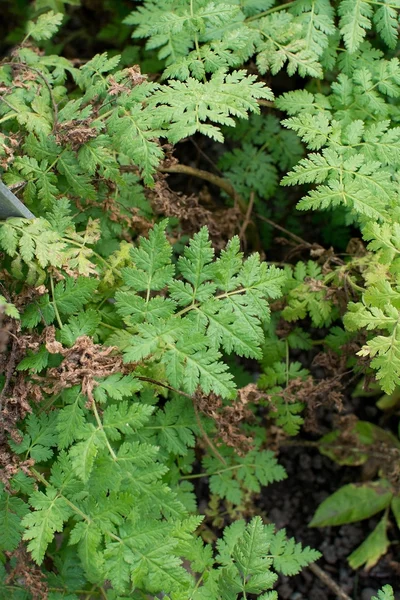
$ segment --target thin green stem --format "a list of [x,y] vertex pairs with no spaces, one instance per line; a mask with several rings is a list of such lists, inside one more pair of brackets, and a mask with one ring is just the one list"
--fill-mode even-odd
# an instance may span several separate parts
[[50,277],[50,284],[52,296],[52,303],[57,321],[60,328],[61,329],[63,329],[63,324],[59,313],[57,304],[55,298],[55,292],[53,276],[51,274]]
[[194,303],[190,304],[190,305],[179,311],[175,314],[175,317],[179,317],[183,315],[191,310],[195,309],[198,306]]
[[[58,496],[63,499],[70,508],[85,521],[90,524],[94,524],[91,518],[59,491],[58,492]],[[30,471],[35,478],[39,481],[46,487],[52,487],[50,483],[43,477],[41,473],[32,467],[31,466]],[[119,537],[113,533],[109,531],[102,532],[120,543],[124,544],[124,541]]]
[[103,587],[99,587],[100,592],[102,597],[106,600],[107,600],[107,595]]
[[96,123],[98,121],[102,120],[106,118],[115,112],[115,108],[113,108],[109,110],[102,114],[98,117],[92,121],[92,124]]
[[286,368],[285,366],[286,372],[286,387],[288,387],[289,381],[289,344],[287,338],[285,340],[285,344],[286,362]]
[[245,19],[245,23],[251,22],[254,21],[278,11],[287,9],[289,7],[294,4],[295,4],[295,0],[291,0],[293,1],[288,2],[285,4],[276,6],[271,8],[267,10]]
[[[215,475],[219,475],[225,472],[238,469],[242,467],[244,465],[240,464],[237,464],[220,470],[209,473],[205,472],[196,474],[188,475],[184,475],[180,477],[180,479],[185,480],[197,479],[201,478],[210,477]],[[246,465],[249,467],[254,467],[255,469],[256,465],[254,464],[252,465]]]
[[114,461],[118,460],[117,459],[117,456],[111,446],[107,436],[104,430],[103,425],[98,412],[97,407],[95,402],[93,400],[92,407],[93,411],[98,427],[102,432],[104,436],[106,443],[106,445],[110,453],[110,454]]
[[121,329],[108,324],[102,321],[101,320],[100,325],[106,328],[110,329],[114,331],[121,331]]
[[0,123],[2,123],[6,121],[12,119],[10,118],[14,118],[18,115],[17,114],[16,112],[7,113],[7,114],[1,118],[0,119]]
[[9,108],[16,113],[18,114],[22,111],[19,110],[15,107],[2,96],[0,94],[0,101],[1,101]]
[[[198,60],[201,61],[200,46],[199,48],[198,35],[196,31],[194,35],[194,40],[197,56]],[[192,20],[194,17],[194,9],[193,0],[190,0],[190,13]]]
[[[240,288],[236,290],[229,292],[224,292],[213,297],[216,301],[217,300],[225,298],[243,293],[252,288],[251,287],[250,285],[249,288]],[[190,306],[186,307],[177,313],[176,312],[175,317],[181,316],[191,310],[196,310],[201,305],[192,303]]]
[[207,571],[203,572],[196,583],[196,584],[193,590],[189,599],[190,600],[194,599],[193,598],[193,596],[199,587],[201,583],[206,572]]

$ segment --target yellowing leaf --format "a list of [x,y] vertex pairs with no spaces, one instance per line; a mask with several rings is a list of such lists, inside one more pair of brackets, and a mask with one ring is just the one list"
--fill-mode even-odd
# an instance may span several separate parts
[[390,543],[386,533],[388,524],[388,520],[385,514],[376,527],[364,541],[348,558],[348,562],[353,569],[356,569],[365,564],[365,570],[370,570],[387,551]]

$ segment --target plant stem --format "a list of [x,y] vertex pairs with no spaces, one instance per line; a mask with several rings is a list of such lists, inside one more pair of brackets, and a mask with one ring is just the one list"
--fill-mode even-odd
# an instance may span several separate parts
[[329,575],[318,566],[314,563],[312,563],[307,566],[321,581],[335,593],[340,600],[352,600]]
[[278,11],[287,9],[289,7],[295,3],[295,0],[291,0],[293,1],[288,2],[285,4],[279,5],[257,14],[246,19],[245,20],[246,23],[251,22]]
[[318,247],[323,248],[318,244],[312,244],[308,242],[302,238],[291,232],[274,221],[258,213],[254,213],[256,217],[289,236],[300,244],[304,245],[310,248]]
[[117,459],[117,456],[114,451],[110,444],[107,436],[104,430],[103,425],[98,412],[96,404],[93,400],[92,405],[92,407],[95,418],[98,425],[98,427],[102,432],[104,436],[108,450],[109,450],[110,454],[114,461],[118,460]]
[[203,179],[225,191],[228,195],[238,202],[242,209],[247,207],[245,202],[235,190],[231,183],[222,177],[211,173],[210,172],[186,165],[178,164],[167,167],[159,167],[158,170],[163,173],[181,173]]
[[195,403],[194,401],[193,405],[197,424],[199,428],[203,438],[211,450],[214,455],[221,463],[225,465],[227,464],[225,460],[222,456],[218,451],[208,436],[202,425],[200,417]]
[[50,273],[50,284],[52,296],[52,303],[57,321],[60,328],[61,329],[63,329],[63,324],[59,313],[57,304],[55,298],[55,292],[53,276]]
[[250,200],[247,209],[245,217],[239,233],[239,237],[241,240],[244,239],[244,236],[247,228],[250,222],[251,213],[254,205],[255,195],[254,191],[251,191],[250,196]]

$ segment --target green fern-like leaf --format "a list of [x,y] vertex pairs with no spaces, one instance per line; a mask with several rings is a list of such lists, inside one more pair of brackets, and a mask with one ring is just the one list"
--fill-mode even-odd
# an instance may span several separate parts
[[12,551],[17,547],[20,541],[23,529],[21,525],[21,518],[25,516],[28,511],[28,505],[20,498],[5,493],[3,488],[1,488],[0,493],[0,546],[1,550]]
[[302,568],[318,559],[321,555],[319,552],[308,547],[302,548],[301,544],[295,542],[294,538],[286,539],[286,531],[283,529],[277,532],[271,543],[270,551],[273,557],[274,568],[285,575],[294,575],[300,572]]
[[355,52],[365,37],[367,31],[371,26],[371,18],[373,14],[373,9],[370,3],[363,0],[342,0],[339,7],[340,23],[341,32],[343,36],[345,44],[349,52]]
[[54,13],[52,10],[39,16],[36,21],[28,21],[27,28],[27,34],[36,41],[47,40],[51,38],[58,30],[61,24],[63,17],[63,13]]
[[[238,239],[234,238],[217,261],[212,262],[213,254],[206,227],[195,235],[176,265],[179,277],[173,279],[174,271],[170,258],[171,250],[164,237],[165,223],[155,227],[147,240],[142,241],[139,248],[132,255],[136,268],[129,267],[123,271],[124,282],[134,291],[145,293],[144,297],[123,292],[117,294],[117,309],[130,326],[147,319],[147,323],[136,325],[136,332],[125,352],[126,361],[139,361],[151,354],[165,366],[167,378],[172,386],[193,394],[198,385],[207,393],[213,391],[224,397],[232,397],[235,387],[224,363],[220,361],[220,346],[228,353],[233,351],[240,355],[256,357],[260,355],[260,347],[263,337],[261,323],[268,321],[269,313],[266,297],[278,297],[285,278],[282,272],[259,261],[259,257],[255,254],[243,263]],[[165,287],[169,287],[170,297],[151,298],[149,293]],[[174,306],[182,309],[173,314]]]
[[258,99],[273,100],[273,94],[263,83],[257,82],[253,75],[249,75],[244,71],[238,71],[228,74],[222,70],[213,75],[208,82],[203,83],[191,78],[184,82],[175,81],[171,80],[168,85],[155,92],[149,102],[149,106],[157,109],[157,115],[165,123],[169,124],[168,138],[174,142],[198,132],[213,138],[218,141],[223,141],[223,137],[217,125],[234,125],[234,116],[247,119],[250,112],[259,112]]
[[240,504],[243,497],[243,487],[254,492],[259,492],[262,485],[266,485],[274,481],[278,481],[283,480],[286,476],[284,469],[277,463],[272,453],[268,451],[252,450],[246,456],[235,459],[235,466],[232,465],[233,457],[229,454],[227,457],[229,462],[227,468],[221,468],[221,464],[213,457],[209,456],[204,459],[204,465],[206,470],[210,475],[210,488],[212,492],[236,505]]
[[37,491],[33,493],[30,499],[30,504],[35,507],[34,511],[29,513],[24,516],[22,523],[27,529],[23,535],[23,539],[29,541],[28,548],[34,559],[38,564],[42,563],[47,547],[54,537],[54,533],[62,531],[63,524],[71,515],[71,510],[63,498],[57,494],[57,490],[49,486],[45,493]]
[[379,589],[377,596],[372,597],[372,600],[393,600],[394,598],[393,590],[391,586],[387,585],[384,585],[380,591]]

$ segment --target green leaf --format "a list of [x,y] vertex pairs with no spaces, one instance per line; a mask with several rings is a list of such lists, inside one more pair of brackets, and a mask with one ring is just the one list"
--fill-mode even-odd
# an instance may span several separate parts
[[[218,540],[217,545],[219,552],[217,559],[224,567],[221,572],[220,579],[224,599],[233,598],[232,594],[240,591],[257,594],[273,587],[277,577],[271,569],[272,563],[276,569],[284,573],[293,574],[299,572],[302,567],[317,559],[321,554],[308,548],[302,549],[300,544],[295,545],[294,540],[286,540],[284,529],[275,534],[273,525],[264,525],[260,517],[255,517],[247,525],[242,521],[237,521],[225,528],[223,538]],[[265,598],[275,598],[275,595],[266,595]]]
[[43,561],[48,544],[52,541],[55,533],[62,531],[63,523],[71,516],[71,511],[64,498],[60,496],[54,488],[48,487],[45,493],[38,491],[32,494],[29,501],[34,510],[23,517],[22,524],[25,528],[23,539],[29,541],[28,545],[28,549],[36,563],[40,565]]
[[294,538],[286,539],[286,531],[283,529],[277,532],[271,543],[270,551],[273,557],[274,568],[279,572],[287,576],[292,576],[298,574],[304,567],[317,560],[321,557],[321,553],[308,547],[303,548],[301,544],[295,542]]
[[42,345],[37,352],[29,351],[26,357],[20,361],[20,362],[17,366],[17,370],[22,371],[30,370],[34,373],[38,373],[47,367],[50,354],[46,349],[46,347]]
[[59,172],[64,176],[74,195],[88,199],[96,199],[96,193],[93,185],[90,180],[89,175],[83,172],[76,157],[72,151],[64,150],[62,154],[60,154],[57,165]]
[[150,100],[149,106],[157,110],[157,115],[164,123],[168,123],[168,138],[174,143],[197,132],[222,142],[223,137],[219,127],[206,122],[208,121],[221,125],[234,125],[233,117],[248,118],[249,112],[259,112],[257,100],[261,99],[273,100],[273,94],[264,84],[255,81],[255,76],[248,75],[246,71],[237,71],[228,74],[221,70],[213,75],[208,82],[201,82],[189,77],[185,83],[172,80],[165,86],[159,89]]
[[[120,373],[114,373],[114,374],[99,380],[94,390],[94,396],[97,401],[104,403],[110,398],[118,401],[125,397],[133,397],[142,387],[141,382],[133,375],[127,375],[125,376]],[[148,408],[148,414],[152,414],[149,406]]]
[[221,467],[221,463],[215,458],[211,456],[206,456],[203,461],[204,467],[210,478],[210,488],[212,492],[234,504],[239,505],[242,500],[243,488],[257,493],[261,491],[261,486],[265,486],[275,481],[281,481],[287,476],[282,466],[278,464],[272,452],[268,451],[261,451],[257,449],[247,453],[245,457],[241,457],[237,458],[233,461],[231,457],[225,468]]
[[257,66],[261,74],[265,74],[269,69],[273,75],[277,74],[287,62],[287,71],[289,76],[293,76],[297,71],[301,77],[309,76],[322,79],[323,73],[318,57],[319,50],[312,49],[310,43],[304,37],[302,24],[293,18],[293,14],[283,11],[278,14],[274,13],[264,17],[254,24],[261,34],[261,43],[257,43]]
[[50,265],[60,267],[63,262],[63,252],[66,245],[57,232],[52,230],[50,224],[43,219],[34,219],[30,220],[18,218],[10,218],[5,225],[0,226],[0,243],[6,252],[12,257],[19,251],[24,262],[31,265],[35,257],[39,265],[43,269]]
[[80,438],[85,431],[85,413],[83,408],[84,398],[75,387],[67,391],[70,393],[64,393],[64,397],[69,403],[58,412],[57,417],[58,445],[60,449],[66,448],[68,446],[75,440]]
[[392,587],[389,585],[384,585],[380,591],[379,589],[377,596],[375,596],[370,600],[394,600],[394,596]]
[[391,503],[391,508],[395,518],[398,527],[400,530],[400,496],[394,496]]
[[52,10],[39,16],[36,21],[28,21],[27,26],[27,34],[36,41],[47,40],[51,38],[58,30],[63,19],[63,13],[54,13]]
[[129,403],[124,401],[116,405],[110,405],[104,410],[103,417],[103,428],[107,436],[111,440],[117,440],[121,439],[121,433],[127,436],[131,435],[136,430],[141,428],[148,421],[150,416],[153,411],[153,407],[136,403]]
[[1,295],[0,296],[0,315],[3,311],[5,313],[4,314],[14,319],[20,319],[20,315],[18,310],[17,309],[14,305],[14,304],[7,302],[5,297]]
[[396,46],[398,38],[398,14],[397,10],[400,9],[400,4],[399,0],[394,0],[394,2],[387,0],[379,6],[375,12],[373,19],[377,30],[385,42],[390,48],[394,49]]
[[370,570],[387,551],[390,544],[387,534],[388,520],[387,515],[384,515],[375,528],[364,541],[348,558],[348,562],[353,569],[357,569],[364,565],[366,570]]
[[271,572],[269,568],[271,563],[268,555],[272,539],[273,527],[264,526],[260,517],[254,517],[247,526],[243,534],[236,543],[232,553],[232,557],[241,575],[246,582],[245,589],[250,592],[258,592],[272,587],[277,578],[276,574]]
[[352,53],[356,51],[365,37],[367,30],[371,28],[371,18],[373,14],[373,9],[370,3],[364,0],[342,0],[339,6],[340,23],[339,24],[341,33],[343,37],[347,50]]
[[321,503],[316,512],[309,526],[314,527],[322,527],[332,525],[340,525],[346,523],[351,523],[368,518],[386,508],[390,503],[392,499],[392,492],[387,481],[381,479],[381,481],[362,484],[349,484],[341,488]]
[[86,483],[90,476],[94,463],[96,457],[100,448],[103,448],[106,442],[105,435],[91,424],[87,424],[82,432],[80,437],[84,437],[83,441],[77,443],[71,448],[70,453],[73,468],[76,476]]
[[32,413],[27,417],[25,427],[26,430],[20,443],[12,441],[9,442],[13,450],[19,454],[26,453],[30,455],[36,462],[44,462],[50,459],[53,454],[52,448],[57,445],[57,433],[55,430],[55,425],[57,418],[57,414],[53,412],[48,414],[44,413],[37,415]]
[[79,277],[75,279],[71,277],[67,277],[64,281],[60,281],[55,287],[54,300],[57,305],[59,312],[64,315],[68,315],[79,312],[83,306],[90,301],[98,285],[98,281],[84,277]]
[[167,402],[163,408],[158,410],[155,416],[156,427],[160,430],[157,436],[157,441],[160,447],[165,451],[170,452],[174,455],[186,455],[189,448],[195,447],[195,440],[194,433],[197,433],[198,429],[192,404],[182,397],[178,397],[173,400]]
[[61,331],[60,336],[61,342],[68,347],[72,347],[75,343],[78,337],[85,336],[93,336],[95,333],[101,321],[101,316],[95,309],[88,309],[88,310],[81,312],[77,315],[71,317]]
[[149,294],[151,290],[159,291],[165,287],[171,281],[174,274],[174,268],[171,262],[172,249],[165,236],[165,231],[167,224],[166,220],[159,224],[156,224],[149,234],[149,239],[141,238],[139,248],[132,248],[130,253],[134,264],[134,268],[127,268],[123,270],[123,277],[126,284],[137,292],[145,291]]
[[388,447],[400,448],[400,443],[398,438],[389,431],[383,429],[372,423],[365,421],[356,421],[353,427],[349,428],[349,434],[352,435],[357,442],[354,448],[349,447],[344,454],[341,445],[340,430],[335,430],[322,437],[319,441],[319,451],[323,454],[339,464],[355,466],[364,464],[370,458],[368,446],[383,444]]
[[20,541],[23,529],[21,525],[21,518],[25,516],[28,511],[28,505],[21,499],[8,493],[3,490],[0,490],[0,546],[1,550],[12,551],[17,547]]

